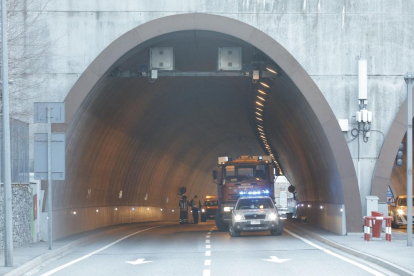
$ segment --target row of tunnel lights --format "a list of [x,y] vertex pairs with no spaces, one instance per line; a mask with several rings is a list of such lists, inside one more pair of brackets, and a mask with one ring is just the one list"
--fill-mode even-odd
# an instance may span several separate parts
[[[78,213],[75,211],[73,211],[72,214],[75,215]],[[118,208],[116,207],[113,209],[116,211],[118,211]],[[134,211],[135,211],[135,207],[132,207],[131,210]],[[99,213],[99,209],[96,209],[96,213]],[[147,208],[147,211],[150,211],[150,208]],[[163,212],[163,210],[161,207],[160,211]],[[172,211],[173,212],[175,212],[173,208]]]
[[[276,165],[279,172],[282,176],[282,171],[280,167],[268,142],[266,135],[264,121],[264,111],[266,103],[266,100],[269,94],[272,83],[270,80],[263,79],[259,79],[258,82],[260,86],[257,90],[255,102],[255,118],[258,131],[263,144],[273,161]],[[265,67],[266,70],[275,75],[278,74],[276,69],[273,65],[269,64]]]
[[[303,204],[299,204],[298,203],[297,208],[306,206]],[[307,207],[310,208],[313,206],[309,204],[308,203]],[[321,209],[325,208],[321,205],[320,208]],[[340,211],[343,212],[343,210],[341,207]]]

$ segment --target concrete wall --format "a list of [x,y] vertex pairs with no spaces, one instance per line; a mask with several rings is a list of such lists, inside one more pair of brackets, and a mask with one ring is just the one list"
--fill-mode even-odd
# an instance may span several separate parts
[[[32,223],[33,203],[32,192],[29,184],[12,184],[12,207],[13,217],[13,246],[16,248],[32,242]],[[4,234],[3,230],[4,228],[4,214],[3,210],[4,206],[4,201],[3,186],[2,184],[0,191],[0,251],[4,250],[4,244],[3,240]]]
[[[54,211],[53,214],[53,239],[58,239],[65,236],[80,232],[117,224],[154,221],[174,221],[179,223],[179,216],[180,212],[179,208],[175,209],[144,206],[110,206],[107,207],[78,208]],[[47,240],[47,235],[43,235],[43,240]],[[44,219],[47,213],[42,213]],[[47,221],[43,219],[45,225]],[[189,217],[191,217],[191,213],[189,213]]]
[[[372,129],[379,132],[372,132],[368,143],[355,140],[348,143],[354,162],[359,181],[361,201],[364,207],[364,197],[370,194],[372,176],[383,140],[382,133],[386,135],[394,117],[405,97],[405,84],[402,76],[408,71],[414,71],[414,51],[412,46],[414,42],[414,3],[409,0],[296,0],[234,1],[228,0],[214,1],[189,1],[185,0],[173,1],[87,1],[51,0],[41,15],[37,27],[45,31],[45,36],[41,39],[54,46],[49,48],[43,61],[47,64],[27,79],[43,80],[39,87],[30,91],[30,100],[14,105],[14,107],[23,110],[22,120],[31,121],[32,101],[62,101],[79,76],[97,55],[114,40],[129,30],[148,21],[169,15],[192,12],[202,12],[218,14],[242,21],[263,31],[280,43],[293,55],[311,76],[326,98],[338,119],[351,119],[358,107],[357,92],[357,68],[358,56],[361,55],[368,60],[368,109],[372,110],[374,115]],[[39,8],[35,5],[30,12],[30,16],[39,13]],[[42,127],[31,125],[31,133],[38,131]],[[345,136],[351,141],[350,131]],[[13,89],[18,89],[20,84],[16,83]]]
[[[335,204],[319,202],[299,202],[298,204],[296,216],[298,219],[303,220],[306,216],[306,223],[318,226],[330,231],[338,234],[343,235],[347,234],[346,227],[346,218],[345,209],[344,205],[340,204]],[[361,233],[362,231],[362,225],[361,227]]]

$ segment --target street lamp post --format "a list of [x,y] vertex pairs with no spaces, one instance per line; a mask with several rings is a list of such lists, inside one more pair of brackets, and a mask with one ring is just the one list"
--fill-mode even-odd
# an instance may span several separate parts
[[414,72],[408,72],[404,78],[407,85],[407,246],[412,246],[412,229],[413,221],[412,216],[413,214],[412,210],[413,202],[412,198],[413,194],[413,152],[412,148],[413,146],[413,139],[412,141],[413,131],[412,127],[413,121],[413,90],[414,76]]
[[10,134],[9,104],[8,77],[8,60],[7,37],[7,13],[6,0],[1,0],[1,22],[2,44],[2,83],[3,105],[3,140],[2,147],[3,145],[4,162],[3,166],[4,170],[4,244],[5,266],[9,267],[13,266],[13,235],[12,212],[12,202],[11,179]]

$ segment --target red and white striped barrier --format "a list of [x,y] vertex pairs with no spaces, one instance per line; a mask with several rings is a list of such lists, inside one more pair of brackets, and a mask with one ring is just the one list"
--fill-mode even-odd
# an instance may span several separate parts
[[380,232],[382,224],[382,221],[385,220],[386,222],[385,232],[386,234],[386,239],[387,241],[391,241],[392,234],[391,229],[391,225],[392,221],[391,217],[381,217],[368,216],[364,217],[364,240],[369,241],[371,240],[371,226],[373,229],[372,233],[374,238],[380,238]]

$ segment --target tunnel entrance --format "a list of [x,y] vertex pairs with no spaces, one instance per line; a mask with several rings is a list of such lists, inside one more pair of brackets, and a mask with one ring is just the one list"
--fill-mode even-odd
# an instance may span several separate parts
[[[338,233],[361,231],[362,216],[358,185],[350,154],[336,119],[325,99],[309,76],[292,56],[275,41],[260,31],[240,22],[224,17],[200,14],[187,14],[167,17],[144,24],[120,37],[103,51],[80,77],[65,99],[67,125],[54,125],[54,131],[65,131],[67,136],[67,181],[56,184],[54,210],[60,213],[54,237],[61,237],[72,233],[112,224],[135,221],[177,219],[178,187],[186,186],[187,194],[203,196],[215,194],[217,188],[212,181],[211,171],[216,167],[218,156],[261,155],[271,153],[280,169],[297,189],[299,200],[307,206],[302,212],[309,217],[308,221]],[[259,62],[271,63],[277,67],[278,75],[271,78],[272,84],[267,91],[261,119],[257,119],[256,106],[258,83],[254,83],[251,76],[161,76],[154,80],[133,73],[139,71],[139,64],[148,63],[148,51],[150,47],[173,47],[176,72],[211,72],[217,69],[217,47],[241,47],[244,65]],[[75,210],[86,219],[77,222],[68,210]],[[258,129],[259,120],[265,128],[266,144]]]

